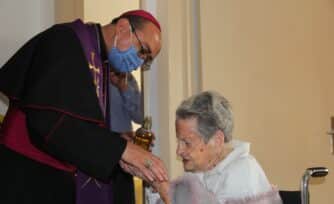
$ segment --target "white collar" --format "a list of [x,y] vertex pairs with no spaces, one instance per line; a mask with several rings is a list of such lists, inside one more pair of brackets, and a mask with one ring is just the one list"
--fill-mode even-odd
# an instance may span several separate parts
[[226,167],[238,158],[243,157],[249,155],[250,147],[250,143],[241,141],[239,140],[232,140],[231,143],[233,149],[227,156],[227,157],[218,163],[218,165],[212,169],[205,172],[200,172],[195,174],[197,174],[201,177],[209,177],[216,174],[221,174]]

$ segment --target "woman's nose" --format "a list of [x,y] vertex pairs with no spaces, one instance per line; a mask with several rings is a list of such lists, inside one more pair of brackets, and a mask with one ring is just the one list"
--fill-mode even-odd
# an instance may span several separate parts
[[177,156],[182,156],[183,152],[184,152],[182,147],[179,145],[177,145],[177,147],[176,152]]

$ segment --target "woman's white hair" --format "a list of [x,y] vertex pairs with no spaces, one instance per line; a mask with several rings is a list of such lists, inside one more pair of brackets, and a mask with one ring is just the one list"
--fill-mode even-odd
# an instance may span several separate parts
[[177,109],[176,112],[176,120],[181,119],[189,119],[193,118],[197,119],[197,123],[198,133],[201,135],[205,142],[208,142],[217,130],[221,130],[224,134],[225,138],[224,142],[229,142],[232,138],[232,133],[234,124],[233,120],[233,116],[230,104],[226,98],[216,92],[212,91],[205,91],[191,97],[183,101]]

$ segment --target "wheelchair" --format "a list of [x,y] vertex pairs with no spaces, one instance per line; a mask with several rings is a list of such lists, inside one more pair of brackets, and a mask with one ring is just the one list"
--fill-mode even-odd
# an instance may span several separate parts
[[309,180],[313,177],[325,177],[328,173],[328,169],[325,167],[313,167],[306,169],[306,170],[302,178],[300,186],[300,190],[296,191],[288,191],[280,190],[279,193],[281,198],[283,202],[283,204],[309,204],[309,189],[308,191]]

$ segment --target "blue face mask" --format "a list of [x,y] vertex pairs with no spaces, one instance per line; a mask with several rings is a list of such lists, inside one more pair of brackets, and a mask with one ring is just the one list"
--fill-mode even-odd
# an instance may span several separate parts
[[119,72],[131,72],[136,69],[143,64],[144,60],[138,56],[136,48],[132,45],[128,50],[122,51],[121,51],[115,46],[109,51],[108,56],[109,61],[114,69]]

